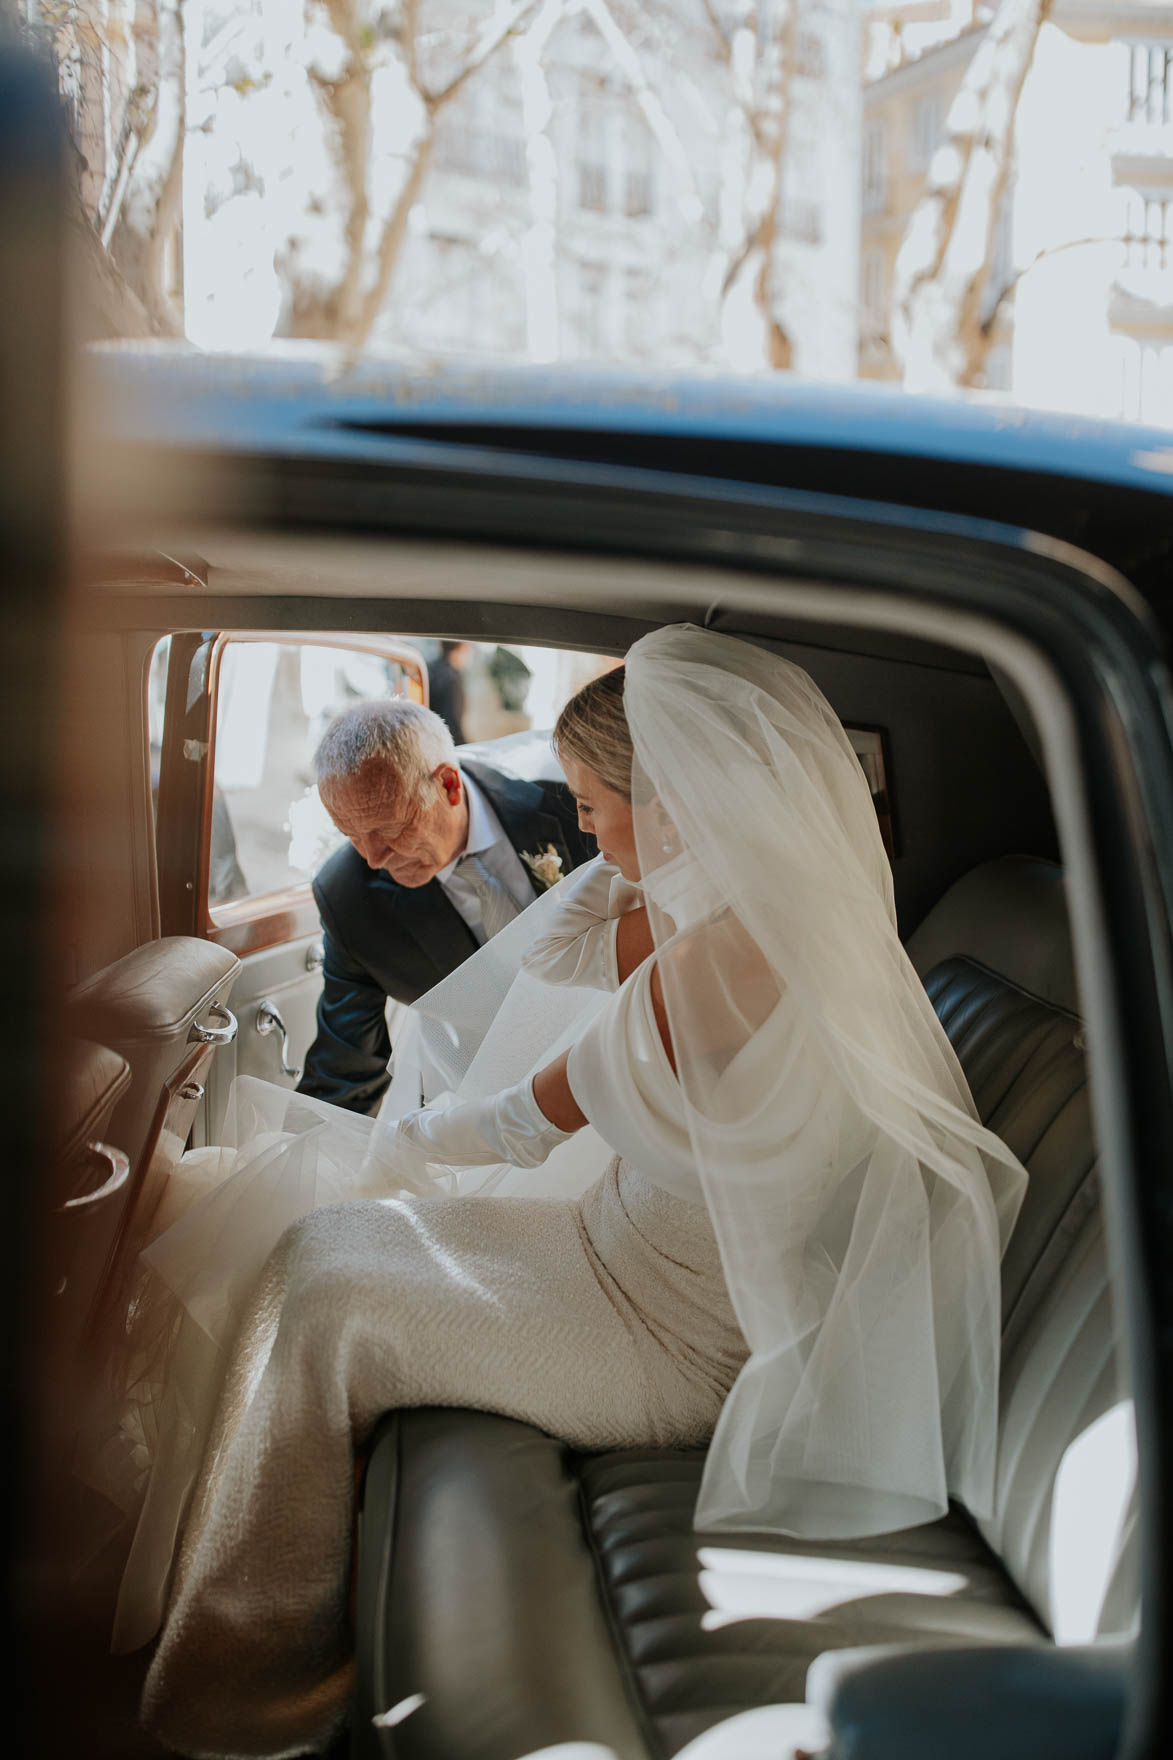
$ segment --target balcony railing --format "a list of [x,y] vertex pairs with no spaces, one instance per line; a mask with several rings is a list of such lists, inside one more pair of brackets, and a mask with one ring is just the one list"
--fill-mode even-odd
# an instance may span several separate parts
[[1167,341],[1173,341],[1173,267],[1154,261],[1151,265],[1125,264],[1115,278],[1109,303],[1109,323],[1115,331],[1140,337],[1159,335]]
[[874,181],[865,181],[862,187],[861,204],[863,215],[871,217],[882,215],[888,212],[890,192],[888,180],[884,179]]
[[1173,124],[1133,121],[1117,125],[1109,134],[1108,142],[1114,185],[1148,192],[1173,190]]

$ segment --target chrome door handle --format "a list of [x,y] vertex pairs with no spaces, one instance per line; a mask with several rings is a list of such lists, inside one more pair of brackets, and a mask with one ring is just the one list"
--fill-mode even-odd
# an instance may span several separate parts
[[113,1195],[127,1182],[130,1169],[129,1159],[121,1149],[93,1139],[86,1145],[90,1152],[107,1163],[110,1169],[109,1175],[102,1185],[93,1191],[67,1200],[61,1207],[62,1211],[83,1207],[97,1203]]
[[268,1036],[277,1031],[282,1035],[280,1057],[281,1072],[295,1081],[303,1074],[301,1069],[292,1065],[289,1060],[289,1034],[280,1011],[273,999],[265,998],[258,1005],[255,1021],[256,1032],[261,1036]]
[[324,966],[324,947],[322,942],[312,942],[307,949],[305,959],[305,964],[307,972],[320,972]]
[[236,1038],[238,1029],[237,1019],[227,1007],[218,1003],[213,1003],[208,1006],[208,1015],[217,1016],[225,1023],[219,1027],[206,1026],[197,1021],[193,1021],[189,1034],[189,1042],[193,1041],[220,1046],[229,1044]]

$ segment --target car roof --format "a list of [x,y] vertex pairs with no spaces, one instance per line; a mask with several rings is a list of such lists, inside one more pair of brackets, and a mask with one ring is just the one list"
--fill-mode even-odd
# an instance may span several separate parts
[[1118,569],[1163,613],[1173,534],[1173,431],[1022,408],[988,398],[930,398],[871,383],[817,384],[783,373],[751,378],[612,368],[348,359],[337,347],[295,344],[255,357],[202,355],[183,345],[114,344],[88,351],[109,435],[133,443],[225,451],[387,462],[403,441],[727,479],[997,520],[1075,542]]

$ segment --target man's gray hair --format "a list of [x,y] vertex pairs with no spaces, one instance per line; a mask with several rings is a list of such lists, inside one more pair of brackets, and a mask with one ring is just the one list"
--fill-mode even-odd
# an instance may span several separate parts
[[344,782],[372,760],[382,761],[396,772],[409,798],[426,795],[434,770],[443,763],[455,761],[455,748],[449,728],[436,713],[404,697],[363,701],[341,712],[328,726],[315,753],[314,764],[318,785]]

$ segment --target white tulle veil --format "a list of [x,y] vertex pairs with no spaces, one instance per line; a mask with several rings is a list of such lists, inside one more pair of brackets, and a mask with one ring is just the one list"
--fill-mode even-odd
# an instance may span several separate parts
[[[1000,1332],[1000,1259],[1026,1185],[1022,1166],[978,1121],[962,1072],[896,932],[891,875],[868,785],[840,722],[806,672],[773,654],[738,640],[687,626],[663,629],[637,643],[626,659],[625,708],[634,746],[637,845],[659,953],[659,969],[689,1133],[733,1302],[752,1354],[724,1406],[710,1450],[697,1511],[698,1523],[830,1538],[891,1530],[942,1514],[951,1495],[985,1515],[993,1497]],[[692,925],[657,910],[678,896],[680,865],[694,868]]]
[[[697,1523],[831,1538],[890,1530],[942,1514],[951,1495],[983,1515],[992,1503],[1000,1320],[1000,1258],[1026,1183],[1020,1164],[978,1121],[960,1068],[896,934],[891,877],[867,783],[839,721],[807,674],[774,654],[742,641],[683,625],[645,636],[626,657],[625,707],[635,751],[633,786],[638,844],[684,1113],[735,1310],[751,1352],[716,1426],[697,1510]],[[413,1008],[396,1040],[393,1085],[376,1122],[250,1079],[236,1082],[226,1148],[187,1158],[141,1262],[122,1419],[95,1468],[138,1523],[120,1605],[117,1641],[126,1648],[149,1638],[162,1610],[170,1564],[243,1296],[284,1226],[321,1203],[403,1194],[480,1191],[575,1197],[603,1171],[613,1152],[588,1126],[537,1169],[403,1167],[393,1122],[414,1107],[491,1094],[544,1065],[585,1031],[607,996],[545,985],[522,969],[522,955],[559,909],[556,886]]]

